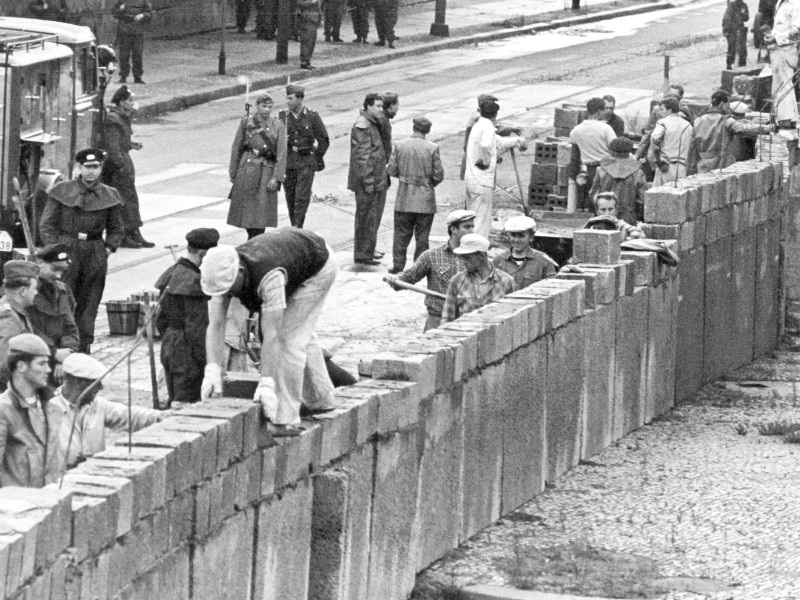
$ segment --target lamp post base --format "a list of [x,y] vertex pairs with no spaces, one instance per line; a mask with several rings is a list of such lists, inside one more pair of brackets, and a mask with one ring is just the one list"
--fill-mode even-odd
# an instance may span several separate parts
[[430,35],[442,37],[449,37],[449,26],[444,23],[435,23],[435,22],[431,24],[430,31]]
[[226,75],[226,56],[225,52],[220,52],[218,58],[218,75]]

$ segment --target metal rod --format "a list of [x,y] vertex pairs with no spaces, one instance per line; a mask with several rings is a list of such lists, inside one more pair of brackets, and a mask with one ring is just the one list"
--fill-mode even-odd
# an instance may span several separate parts
[[392,281],[389,277],[384,277],[383,280],[393,286],[404,289],[417,292],[426,295],[442,299],[446,299],[446,295],[401,281],[397,280]]

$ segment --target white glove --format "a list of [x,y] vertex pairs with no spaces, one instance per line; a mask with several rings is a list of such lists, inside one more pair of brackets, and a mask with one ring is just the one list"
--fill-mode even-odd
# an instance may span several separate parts
[[278,408],[278,399],[274,387],[274,380],[270,377],[261,377],[253,398],[261,404],[263,416],[267,419],[274,422],[277,416]]
[[204,377],[201,386],[201,399],[206,400],[215,395],[221,396],[223,391],[222,374],[220,365],[214,363],[210,363],[206,365],[204,372]]

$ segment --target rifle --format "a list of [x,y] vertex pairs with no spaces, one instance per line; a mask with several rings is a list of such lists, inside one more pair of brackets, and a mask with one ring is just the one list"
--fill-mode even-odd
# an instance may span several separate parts
[[18,177],[13,177],[12,181],[15,192],[13,199],[17,209],[22,226],[29,254],[29,260],[35,261],[36,257],[34,247],[34,243],[32,233],[25,208],[20,197],[20,187]]

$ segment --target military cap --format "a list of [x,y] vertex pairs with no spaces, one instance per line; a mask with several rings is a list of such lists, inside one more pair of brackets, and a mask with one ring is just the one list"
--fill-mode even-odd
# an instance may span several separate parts
[[232,246],[217,246],[208,251],[201,265],[201,285],[203,293],[209,296],[221,296],[228,292],[236,280],[240,262],[238,254]]
[[75,157],[75,161],[82,165],[93,164],[100,164],[107,158],[107,154],[104,150],[96,148],[86,148],[76,153]]
[[123,101],[130,99],[133,95],[132,93],[126,85],[123,85],[115,92],[111,99],[112,104],[118,104]]
[[628,154],[633,150],[633,145],[632,141],[628,138],[624,136],[620,136],[611,141],[609,145],[612,152]]
[[32,333],[22,333],[10,338],[8,344],[9,352],[18,352],[38,356],[50,356],[51,353],[49,348],[42,338]]
[[107,370],[101,362],[91,356],[81,353],[70,353],[64,360],[62,365],[64,373],[68,374],[74,377],[91,380],[96,380],[103,376]]
[[523,232],[536,229],[536,223],[533,218],[522,215],[518,215],[510,218],[504,223],[504,230],[507,232]]
[[39,250],[36,255],[41,261],[49,263],[63,261],[70,261],[70,248],[68,245],[61,243],[55,243],[44,247]]
[[432,125],[431,121],[427,118],[423,116],[419,116],[413,118],[413,129],[418,131],[424,134],[428,134],[430,132]]
[[188,243],[193,247],[199,249],[209,249],[217,246],[220,236],[219,232],[213,228],[198,228],[190,231],[185,236]]
[[490,241],[481,235],[476,233],[470,233],[461,238],[459,247],[454,249],[453,252],[460,255],[477,253],[478,252],[488,252],[490,245]]
[[3,274],[5,279],[11,279],[34,278],[38,277],[39,271],[39,266],[33,262],[22,260],[10,260],[3,265]]
[[295,95],[297,97],[304,97],[305,92],[305,88],[302,86],[291,84],[286,86],[286,94],[287,96],[291,95]]
[[460,223],[466,221],[474,219],[477,214],[473,211],[459,209],[451,212],[447,215],[446,222],[447,226]]

